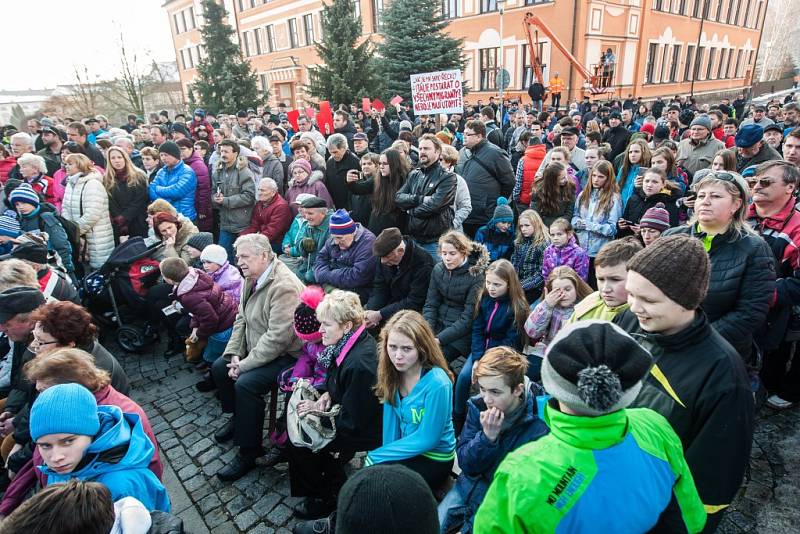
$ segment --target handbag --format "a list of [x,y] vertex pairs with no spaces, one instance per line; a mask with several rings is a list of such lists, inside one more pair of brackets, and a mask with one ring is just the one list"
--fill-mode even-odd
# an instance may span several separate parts
[[340,413],[341,405],[335,405],[328,411],[313,410],[302,416],[297,415],[297,407],[301,401],[317,401],[321,395],[311,386],[310,380],[302,378],[297,381],[287,408],[287,428],[289,437],[294,446],[309,448],[312,452],[316,452],[328,445],[336,436],[336,426],[335,417]]

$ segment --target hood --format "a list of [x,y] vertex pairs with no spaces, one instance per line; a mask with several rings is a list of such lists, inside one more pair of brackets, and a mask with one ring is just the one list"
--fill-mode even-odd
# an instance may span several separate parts
[[86,451],[83,460],[76,470],[70,473],[61,474],[51,470],[45,464],[38,468],[47,476],[48,484],[60,482],[73,478],[92,480],[106,473],[137,468],[147,469],[155,451],[155,447],[144,432],[139,414],[124,414],[119,407],[110,405],[98,406],[98,414],[100,418],[100,430]]
[[200,272],[198,269],[190,268],[189,272],[179,284],[176,289],[176,295],[179,297],[184,295],[197,286],[199,290],[203,289],[202,284],[198,284],[200,277]]
[[225,263],[215,272],[210,274],[210,277],[213,282],[216,282],[224,277],[231,266],[229,262],[225,260]]
[[525,156],[543,160],[547,152],[546,147],[543,143],[539,145],[528,146],[525,151]]
[[467,269],[470,275],[475,276],[483,274],[486,270],[489,264],[490,257],[487,248],[482,244],[474,242],[472,244],[472,249],[467,258],[467,262],[463,265],[455,269],[458,270]]

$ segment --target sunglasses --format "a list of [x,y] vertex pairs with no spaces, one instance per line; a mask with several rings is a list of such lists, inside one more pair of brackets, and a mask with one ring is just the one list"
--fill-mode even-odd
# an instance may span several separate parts
[[719,172],[713,172],[707,175],[707,177],[716,179],[732,183],[736,187],[740,194],[743,199],[748,198],[748,192],[744,191],[740,183],[736,178],[734,174],[727,172]]
[[750,177],[746,179],[747,182],[750,187],[755,187],[756,184],[760,185],[761,188],[766,188],[772,185],[776,181],[770,179]]

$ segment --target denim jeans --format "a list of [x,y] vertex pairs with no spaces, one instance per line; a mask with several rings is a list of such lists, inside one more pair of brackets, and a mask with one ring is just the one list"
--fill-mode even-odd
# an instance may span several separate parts
[[203,354],[203,358],[207,363],[211,364],[223,354],[232,333],[232,327],[214,334],[210,336]]
[[454,486],[445,496],[438,506],[437,510],[440,529],[440,534],[445,534],[449,531],[463,525],[467,517],[468,512],[465,499],[458,490],[458,486]]
[[428,243],[423,243],[417,242],[417,245],[423,249],[430,254],[434,261],[435,262],[441,261],[438,255],[438,242]]
[[236,262],[233,245],[237,238],[238,238],[238,234],[229,232],[224,230],[220,230],[219,235],[219,245],[223,247],[228,253],[228,260],[232,265],[236,265]]
[[466,360],[456,380],[454,391],[454,414],[463,417],[467,414],[467,402],[469,402],[472,377],[472,370],[476,360],[470,355]]

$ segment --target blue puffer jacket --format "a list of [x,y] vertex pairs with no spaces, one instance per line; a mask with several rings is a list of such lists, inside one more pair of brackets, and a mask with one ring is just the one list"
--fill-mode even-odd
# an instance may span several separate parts
[[72,478],[102,483],[108,488],[114,501],[130,496],[139,500],[149,511],[158,510],[165,512],[170,512],[170,501],[166,490],[162,484],[148,467],[156,448],[144,432],[141,420],[138,414],[123,413],[119,407],[110,405],[97,406],[100,420],[100,430],[84,453],[84,457],[77,470],[67,473],[58,473],[43,465],[38,468],[47,476],[47,485],[64,482]]
[[485,294],[481,299],[477,315],[473,321],[471,354],[475,360],[480,359],[486,350],[493,347],[506,346],[519,350],[521,346],[513,312],[508,294],[497,299]]
[[195,196],[197,185],[196,174],[192,168],[181,161],[171,169],[165,166],[159,170],[154,180],[149,186],[149,196],[151,202],[160,198],[167,200],[181,215],[194,222],[197,218],[195,205]]

